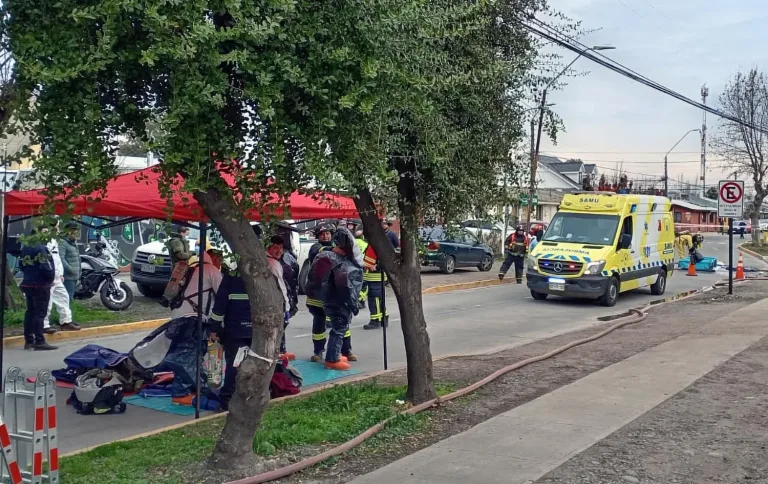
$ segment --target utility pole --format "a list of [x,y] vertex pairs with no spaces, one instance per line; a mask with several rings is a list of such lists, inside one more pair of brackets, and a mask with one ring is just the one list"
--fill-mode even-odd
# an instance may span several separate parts
[[[537,149],[535,145],[536,125],[535,117],[532,117],[530,123],[530,140],[531,158],[530,181],[526,219],[529,228],[531,217],[531,211],[533,204],[533,197],[535,192],[537,165]],[[540,112],[540,117],[543,121],[543,107]],[[546,99],[546,91],[545,91],[542,98]],[[545,100],[541,102],[544,107]]]
[[[706,110],[703,110],[703,114],[701,132],[701,175],[700,179],[702,184],[702,190],[701,197],[706,198],[706,155],[707,133],[707,126],[706,124],[707,114]],[[701,89],[702,102],[706,107],[706,100],[709,94],[709,90],[705,83]]]

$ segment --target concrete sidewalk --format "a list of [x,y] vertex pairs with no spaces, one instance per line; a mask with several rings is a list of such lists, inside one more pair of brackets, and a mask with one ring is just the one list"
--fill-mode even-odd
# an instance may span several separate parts
[[353,481],[357,484],[396,482],[404,484],[445,483],[459,483],[463,484],[497,482],[516,484],[530,483],[652,409],[732,357],[768,335],[768,320],[763,316],[768,309],[768,298],[739,310],[724,318],[702,325],[699,330],[645,351],[489,420],[465,432],[454,436]]

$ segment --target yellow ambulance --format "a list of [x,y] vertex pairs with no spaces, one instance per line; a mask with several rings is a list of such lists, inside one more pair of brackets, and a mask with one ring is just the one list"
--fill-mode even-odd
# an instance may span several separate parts
[[642,195],[617,194],[610,192],[582,192],[565,195],[556,214],[543,237],[529,255],[527,263],[527,284],[534,299],[543,300],[550,295],[598,299],[603,306],[614,306],[621,292],[649,286],[652,295],[664,294],[668,277],[672,275],[675,260],[674,241],[674,227],[670,200],[665,197]]

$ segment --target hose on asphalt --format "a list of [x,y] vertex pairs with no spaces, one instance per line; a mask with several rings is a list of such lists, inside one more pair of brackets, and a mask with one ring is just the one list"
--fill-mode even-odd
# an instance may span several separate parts
[[534,363],[549,359],[574,347],[597,340],[622,327],[643,321],[648,315],[644,310],[633,309],[629,311],[634,314],[602,331],[594,335],[574,341],[543,354],[525,359],[502,368],[489,375],[481,380],[447,395],[433,399],[410,408],[371,427],[361,434],[349,441],[315,456],[303,460],[291,465],[228,483],[229,484],[258,484],[273,481],[290,475],[318,464],[330,458],[346,452],[358,446],[381,431],[396,417],[402,415],[412,415],[437,405],[466,395],[510,372]]
[[[342,454],[358,446],[381,431],[394,419],[401,415],[413,415],[437,405],[469,394],[508,373],[534,363],[546,360],[577,346],[583,345],[597,340],[623,327],[641,322],[646,319],[648,310],[655,305],[650,304],[637,309],[632,309],[628,312],[633,314],[602,331],[594,335],[577,340],[543,354],[525,359],[502,368],[489,375],[481,380],[447,395],[430,400],[403,411],[371,427],[353,439],[317,455],[287,466],[235,481],[226,484],[258,484],[270,482],[296,473],[318,464],[328,459]],[[666,302],[674,302],[682,300],[702,292],[706,292],[727,283],[727,281],[722,281]],[[768,276],[734,281],[736,283],[758,280],[768,280]]]

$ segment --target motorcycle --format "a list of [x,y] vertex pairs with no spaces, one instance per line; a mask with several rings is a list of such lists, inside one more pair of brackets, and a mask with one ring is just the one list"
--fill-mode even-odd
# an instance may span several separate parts
[[119,272],[117,258],[109,249],[109,245],[103,235],[99,235],[93,248],[87,249],[85,253],[80,255],[81,265],[81,276],[75,291],[75,298],[80,300],[89,299],[99,292],[101,302],[107,308],[113,311],[124,311],[132,305],[134,297],[132,290],[125,282],[117,280],[116,276]]

